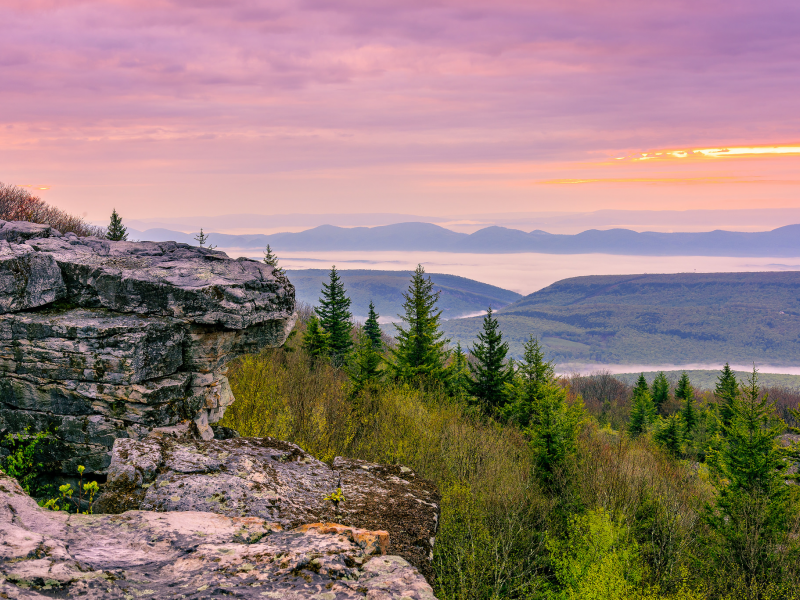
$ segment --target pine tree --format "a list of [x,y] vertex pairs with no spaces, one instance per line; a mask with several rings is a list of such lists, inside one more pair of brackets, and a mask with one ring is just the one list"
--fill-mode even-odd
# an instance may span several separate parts
[[735,404],[739,395],[739,387],[734,373],[727,362],[723,368],[718,378],[715,390],[715,394],[719,401],[719,412],[723,427],[728,427],[731,422],[735,408]]
[[556,381],[553,363],[545,360],[542,348],[537,338],[531,336],[524,346],[523,358],[516,368],[514,381],[516,393],[513,403],[507,406],[504,412],[505,418],[523,427],[528,425],[538,405],[544,394]]
[[279,266],[279,260],[277,256],[273,253],[269,244],[267,244],[264,254],[263,262],[268,265],[273,267],[276,272],[281,275],[285,275],[285,270]]
[[662,420],[661,425],[654,435],[654,439],[664,447],[672,456],[677,457],[681,455],[682,429],[680,414],[674,414]]
[[452,355],[452,361],[448,369],[449,373],[447,378],[449,395],[456,398],[463,398],[469,395],[471,380],[468,360],[459,341]]
[[349,310],[352,301],[347,296],[342,282],[334,265],[331,270],[328,283],[324,283],[321,291],[320,306],[315,308],[320,320],[320,324],[330,337],[328,343],[330,357],[334,365],[341,366],[345,361],[348,353],[352,347],[351,331],[352,327],[352,316]]
[[633,396],[630,420],[629,419],[628,430],[631,435],[635,437],[645,432],[648,428],[655,420],[656,412],[645,377],[642,372],[633,391]]
[[535,472],[541,483],[551,491],[557,493],[563,490],[571,481],[567,471],[577,451],[577,440],[584,414],[583,404],[579,397],[571,404],[567,403],[567,391],[555,382],[540,388],[536,406],[525,432],[531,438],[530,445],[534,455]]
[[473,378],[470,388],[471,395],[481,401],[487,409],[493,412],[501,410],[504,406],[508,398],[508,384],[512,382],[513,372],[505,362],[509,347],[507,343],[502,341],[502,334],[490,306],[483,321],[483,331],[478,333],[478,341],[471,350],[471,354],[475,357],[476,362],[469,365]]
[[115,209],[112,209],[112,213],[110,219],[110,224],[106,234],[106,238],[113,241],[124,241],[128,239],[127,228],[122,224],[122,220]]
[[[205,245],[208,240],[209,236],[210,235],[204,234],[202,227],[198,235],[193,238],[198,242],[198,243],[201,248],[206,246]],[[217,247],[215,245],[209,244],[208,249],[211,250],[215,249]]]
[[376,351],[381,351],[383,346],[381,335],[381,330],[378,321],[379,316],[375,310],[374,303],[370,300],[368,316],[363,328],[364,332],[370,340],[371,340]]
[[657,411],[662,416],[666,414],[666,408],[669,401],[670,393],[670,386],[664,372],[660,371],[656,376],[651,386],[651,395]]
[[408,291],[404,295],[404,314],[399,315],[403,324],[395,324],[397,332],[396,337],[397,343],[392,352],[394,362],[391,366],[394,376],[403,381],[416,382],[424,379],[437,380],[446,385],[448,376],[445,365],[450,353],[445,349],[450,340],[444,338],[440,328],[441,311],[435,310],[440,292],[433,292],[433,283],[429,277],[426,278],[424,268],[419,264],[412,277]]
[[329,356],[329,335],[320,325],[320,321],[316,316],[312,316],[308,320],[303,340],[303,347],[310,357],[317,359],[323,358]]
[[696,429],[698,421],[698,416],[694,396],[694,391],[689,379],[688,374],[684,371],[682,374],[675,391],[676,398],[682,401],[681,415],[687,437]]
[[357,338],[357,343],[347,370],[352,383],[351,396],[355,397],[363,390],[378,383],[381,376],[380,367],[383,361],[383,357],[379,354],[374,345],[372,339],[363,331],[359,331]]
[[732,563],[749,584],[755,581],[767,582],[771,570],[787,540],[791,515],[790,489],[785,483],[787,464],[774,439],[784,430],[784,423],[776,417],[774,406],[760,391],[757,371],[755,367],[747,384],[741,388],[739,399],[733,404],[733,413],[729,425],[725,427],[725,437],[716,463],[718,470],[719,491],[714,507],[707,510],[705,517],[712,530],[718,535],[719,545],[711,547],[716,564]]

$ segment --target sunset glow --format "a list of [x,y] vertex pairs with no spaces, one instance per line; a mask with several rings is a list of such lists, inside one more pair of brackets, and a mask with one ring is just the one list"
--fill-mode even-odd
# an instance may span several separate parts
[[30,185],[60,207],[102,222],[113,207],[127,217],[303,212],[399,212],[458,218],[476,213],[613,208],[673,209],[799,206],[800,118],[796,104],[800,82],[794,75],[800,58],[800,39],[792,25],[800,21],[800,4],[793,0],[735,3],[712,0],[694,5],[616,0],[612,11],[604,3],[449,0],[434,3],[344,0],[337,2],[242,0],[220,3],[179,0],[26,2],[0,2],[4,34],[0,40],[0,182],[49,182]]

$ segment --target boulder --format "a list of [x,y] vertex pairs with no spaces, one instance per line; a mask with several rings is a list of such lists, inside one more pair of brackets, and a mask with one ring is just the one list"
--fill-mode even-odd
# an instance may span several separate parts
[[367,599],[374,600],[435,600],[433,592],[421,574],[401,557],[381,554],[385,532],[371,532],[334,523],[316,524],[290,530],[262,518],[229,516],[199,512],[153,512],[131,511],[116,515],[82,515],[44,510],[23,492],[15,480],[0,474],[0,597],[24,600],[52,598],[84,598],[88,600],[120,600],[132,598],[187,599],[209,599],[218,597],[333,600]]
[[[434,485],[418,476],[409,468],[396,465],[387,466],[340,458],[335,459],[332,467],[318,460],[296,445],[271,438],[237,438],[205,441],[180,437],[180,431],[156,432],[143,440],[119,439],[115,442],[106,486],[94,505],[95,512],[118,513],[136,509],[154,511],[200,511],[241,518],[257,517],[289,529],[312,523],[335,523],[364,530],[388,532],[389,553],[399,555],[416,567],[427,577],[432,577],[431,558],[438,523],[440,495]],[[328,498],[340,486],[345,500],[336,505]]]
[[218,422],[234,399],[225,372],[227,362],[239,355],[283,344],[295,322],[294,288],[281,273],[265,263],[244,259],[231,260],[222,252],[171,242],[128,242],[63,235],[46,225],[0,221],[0,434],[54,430],[57,441],[49,449],[45,468],[52,474],[71,477],[80,463],[101,479],[110,464],[110,451],[116,438],[141,438],[156,428],[192,421],[195,433],[205,439],[213,438],[212,424]]

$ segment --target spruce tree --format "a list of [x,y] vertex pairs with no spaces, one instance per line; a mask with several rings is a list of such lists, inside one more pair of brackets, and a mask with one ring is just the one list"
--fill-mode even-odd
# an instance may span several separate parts
[[351,358],[347,371],[352,383],[351,396],[356,396],[365,389],[376,384],[380,379],[381,375],[380,368],[383,358],[378,352],[375,347],[373,341],[364,331],[359,331],[357,339],[357,343]]
[[528,426],[523,430],[530,438],[530,446],[534,455],[535,472],[540,482],[551,492],[560,493],[571,483],[572,478],[567,474],[577,452],[577,440],[584,414],[583,404],[579,396],[571,405],[567,401],[567,391],[556,382],[551,382],[539,388],[537,401]]
[[426,278],[424,268],[419,264],[412,277],[408,291],[403,294],[404,300],[403,306],[404,314],[398,315],[403,323],[395,324],[397,344],[392,352],[393,360],[391,367],[394,377],[407,382],[419,382],[423,380],[436,380],[446,385],[448,376],[445,365],[450,353],[445,349],[450,340],[444,338],[440,328],[441,311],[435,309],[440,293],[433,291],[433,283],[429,277]]
[[665,374],[662,370],[656,376],[651,386],[651,395],[658,414],[665,416],[670,394],[670,386]]
[[[203,229],[201,227],[199,234],[193,238],[198,242],[198,243],[201,248],[204,247],[210,236],[204,233]],[[209,244],[208,249],[211,250],[215,249],[217,247],[215,245]]]
[[776,417],[774,405],[760,391],[757,371],[755,367],[747,384],[741,388],[739,399],[734,403],[732,417],[725,429],[725,436],[716,464],[719,490],[714,507],[707,510],[705,517],[707,522],[718,537],[718,543],[710,546],[716,564],[733,564],[737,575],[743,575],[748,585],[757,582],[766,583],[788,538],[791,515],[790,487],[785,484],[787,465],[775,439],[783,430],[785,425]]
[[314,307],[322,327],[329,336],[328,344],[329,354],[334,365],[339,366],[343,364],[352,346],[351,332],[352,328],[352,316],[349,309],[352,301],[347,296],[344,286],[334,265],[330,273],[328,283],[323,282],[319,307]]
[[553,363],[545,360],[543,350],[537,338],[531,336],[524,346],[523,358],[516,368],[514,381],[516,394],[513,402],[503,411],[506,418],[522,427],[528,426],[539,402],[545,393],[556,381]]
[[642,372],[639,378],[635,387],[634,386],[630,419],[628,425],[628,432],[635,437],[645,432],[648,428],[655,420],[656,416],[656,412],[646,380]]
[[329,356],[329,335],[320,325],[320,320],[315,316],[311,316],[307,322],[303,340],[303,347],[310,357],[317,359],[323,358]]
[[723,427],[728,427],[731,422],[735,408],[734,406],[739,395],[739,387],[734,373],[727,362],[723,368],[718,378],[715,390],[715,395],[718,399],[719,414]]
[[661,425],[654,435],[654,439],[664,447],[666,451],[676,458],[681,455],[682,429],[680,414],[674,414],[662,420]]
[[452,397],[461,398],[468,396],[470,388],[471,380],[467,356],[465,354],[459,341],[452,355],[452,361],[448,369],[449,373],[447,378],[448,386],[448,392]]
[[512,382],[513,372],[505,362],[509,347],[507,343],[502,341],[502,333],[499,329],[498,322],[494,317],[490,306],[483,321],[483,331],[478,333],[478,342],[471,348],[471,353],[477,360],[469,365],[473,378],[470,388],[470,394],[483,403],[485,407],[492,412],[500,411],[505,405],[509,395],[508,384]]
[[114,207],[110,219],[110,224],[106,234],[106,238],[113,241],[122,241],[127,240],[128,236],[127,229],[122,223],[122,219],[121,219]]
[[375,350],[380,352],[383,346],[381,336],[381,330],[378,321],[379,316],[375,310],[374,303],[370,300],[369,307],[368,317],[363,327],[364,332],[371,341]]
[[277,273],[281,275],[285,275],[285,270],[279,266],[279,260],[277,256],[273,253],[269,244],[267,244],[264,254],[263,262],[268,265],[273,267]]
[[698,416],[694,396],[694,391],[689,379],[688,374],[684,371],[676,387],[675,394],[676,398],[682,401],[681,415],[687,437],[696,429],[698,421]]

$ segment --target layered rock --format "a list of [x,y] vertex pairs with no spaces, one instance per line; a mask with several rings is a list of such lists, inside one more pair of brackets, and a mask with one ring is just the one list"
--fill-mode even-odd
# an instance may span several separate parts
[[294,289],[285,277],[270,266],[247,259],[232,260],[221,252],[170,242],[121,242],[64,235],[44,225],[0,222],[0,433],[53,430],[59,442],[46,469],[70,475],[80,463],[90,472],[105,474],[115,438],[139,438],[154,428],[173,425],[184,419],[193,421],[201,438],[214,437],[209,424],[219,421],[233,398],[225,373],[226,362],[240,354],[282,344],[294,324]]
[[[336,457],[332,467],[316,459],[294,444],[270,438],[241,438],[207,441],[175,438],[161,434],[141,440],[121,439],[116,441],[104,491],[95,504],[96,511],[118,513],[134,509],[157,511],[202,511],[233,517],[257,517],[289,529],[305,524],[333,522],[365,530],[382,530],[388,533],[389,553],[399,555],[430,577],[432,551],[438,524],[440,496],[434,485],[418,476],[408,467],[380,465]],[[335,506],[327,497],[338,487],[342,489],[344,501]]]
[[235,517],[197,512],[152,512],[132,511],[117,515],[80,515],[43,510],[23,492],[15,480],[0,474],[0,597],[22,600],[36,600],[55,597],[94,600],[119,600],[131,598],[208,599],[220,597],[337,600],[435,600],[432,590],[421,575],[401,557],[381,554],[382,532],[371,532],[335,524],[318,524],[287,531],[279,525],[257,517]]

